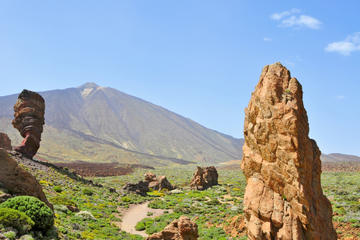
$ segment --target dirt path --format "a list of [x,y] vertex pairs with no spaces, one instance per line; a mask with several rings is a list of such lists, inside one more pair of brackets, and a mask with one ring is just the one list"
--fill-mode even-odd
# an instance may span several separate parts
[[[143,231],[137,231],[136,232],[135,227],[138,222],[144,218],[149,217],[153,218],[159,216],[163,214],[165,210],[161,209],[153,209],[148,207],[149,202],[145,202],[145,203],[130,206],[129,209],[125,210],[122,214],[122,218],[121,216],[122,221],[119,225],[120,229],[127,232],[131,234],[137,234],[145,237],[149,236]],[[151,216],[147,216],[148,211],[153,213],[153,215]]]

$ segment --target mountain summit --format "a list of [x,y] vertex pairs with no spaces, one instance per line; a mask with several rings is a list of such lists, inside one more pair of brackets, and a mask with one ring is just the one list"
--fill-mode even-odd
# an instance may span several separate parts
[[[41,92],[46,102],[45,126],[42,143],[38,156],[45,159],[61,161],[72,161],[79,160],[129,163],[144,163],[154,165],[167,165],[173,162],[180,163],[194,162],[199,163],[213,163],[226,161],[234,159],[240,159],[242,154],[241,149],[243,141],[204,127],[193,121],[163,108],[138,98],[129,95],[112,88],[99,86],[94,83],[87,83],[79,87]],[[15,144],[20,141],[20,137],[11,124],[13,113],[13,106],[17,95],[0,97],[0,131],[7,132]]]

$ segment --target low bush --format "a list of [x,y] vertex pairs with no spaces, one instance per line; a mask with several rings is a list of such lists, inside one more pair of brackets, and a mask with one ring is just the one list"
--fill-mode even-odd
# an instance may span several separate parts
[[54,186],[53,190],[56,192],[61,193],[63,191],[61,187],[62,186]]
[[73,201],[63,196],[58,196],[60,195],[53,197],[48,200],[54,205],[58,205],[73,206],[78,207],[76,203]]
[[37,229],[44,230],[49,229],[54,223],[54,216],[52,211],[45,203],[34,197],[30,196],[19,196],[17,197],[11,198],[4,202],[5,203],[0,204],[0,208],[9,208],[13,209],[18,210],[26,214],[35,223],[33,227]]
[[146,227],[145,226],[144,222],[141,221],[137,223],[135,227],[135,228],[137,231],[141,231],[145,230]]
[[90,196],[94,195],[93,194],[93,191],[91,189],[85,188],[84,188],[82,192],[83,192],[83,194]]
[[33,221],[24,213],[14,209],[8,208],[0,208],[0,225],[2,225],[5,227],[12,227],[19,231],[20,234],[23,234],[29,232],[34,225],[34,221]]

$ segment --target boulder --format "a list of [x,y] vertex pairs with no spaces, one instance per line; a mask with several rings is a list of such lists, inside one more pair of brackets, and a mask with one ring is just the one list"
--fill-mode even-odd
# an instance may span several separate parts
[[127,183],[123,188],[124,191],[129,192],[135,193],[140,195],[142,196],[146,196],[148,191],[149,191],[148,182],[140,181],[139,182],[134,184],[135,183]]
[[8,150],[12,150],[11,141],[7,134],[0,132],[0,148],[2,148]]
[[41,136],[43,131],[45,108],[45,102],[43,98],[38,93],[27,90],[23,90],[18,97],[18,99],[14,107],[14,118],[12,122],[13,126],[19,131],[21,135],[24,139],[22,143],[18,146],[13,149],[29,158],[32,158],[37,152],[40,146]]
[[158,233],[156,233],[146,238],[146,240],[194,240],[198,239],[198,227],[196,223],[192,222],[189,218],[185,216],[181,216],[180,218],[175,220],[168,225],[168,226],[164,228],[164,230]]
[[28,172],[18,165],[17,161],[12,157],[9,154],[6,150],[0,148],[0,185],[8,190],[10,194],[17,195],[25,195],[32,196],[36,197],[48,205],[52,209],[53,209],[52,205],[48,201],[43,191],[41,186],[33,175]]
[[151,173],[146,173],[144,176],[145,180],[144,181],[140,181],[136,184],[131,183],[127,183],[123,188],[124,191],[131,192],[145,196],[148,191],[150,191],[150,187],[153,190],[160,190],[164,189],[173,190],[174,188],[164,175],[158,178],[157,178],[155,174]]
[[273,239],[292,240],[311,239],[332,240],[337,238],[332,222],[332,210],[330,202],[323,194],[320,181],[321,170],[320,151],[315,141],[309,138],[309,129],[307,113],[304,107],[302,98],[303,94],[302,87],[296,78],[292,78],[289,71],[278,62],[264,67],[258,83],[252,95],[248,106],[245,111],[243,158],[241,167],[246,177],[247,181],[244,198],[244,209],[247,232],[249,239]]
[[145,182],[150,182],[157,181],[156,175],[152,173],[148,172],[149,173],[145,173],[144,176]]
[[190,186],[192,187],[191,188],[199,190],[204,190],[212,186],[217,185],[218,185],[218,174],[216,168],[213,166],[209,166],[211,167],[200,168],[202,167],[197,167],[197,171],[194,173]]
[[[154,190],[160,190],[164,189],[173,190],[174,188],[171,184],[167,179],[165,176],[161,176],[158,178],[156,178],[156,175],[154,175],[155,177],[151,180],[153,181],[147,182],[149,183],[148,187]],[[145,180],[146,182],[146,177]]]

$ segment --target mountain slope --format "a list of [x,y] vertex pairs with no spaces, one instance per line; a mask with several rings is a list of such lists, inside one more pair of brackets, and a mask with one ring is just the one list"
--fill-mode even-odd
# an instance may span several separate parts
[[[183,163],[190,161],[200,163],[213,163],[226,161],[234,159],[241,159],[242,149],[242,139],[237,139],[204,127],[193,121],[153,104],[111,88],[100,87],[92,83],[88,83],[78,88],[72,88],[61,90],[46,91],[41,93],[46,102],[46,113],[45,118],[46,124],[38,156],[45,158],[55,158],[59,161],[69,160],[104,161],[108,162],[115,161],[125,163],[145,163],[155,165],[167,165],[172,162]],[[13,145],[17,144],[21,139],[16,130],[12,128],[11,123],[13,112],[12,108],[18,95],[11,95],[0,98],[0,131],[7,132],[13,141]]]
[[321,160],[324,162],[360,162],[360,158],[359,156],[351,155],[337,153],[334,153],[330,154],[322,154],[321,156]]

